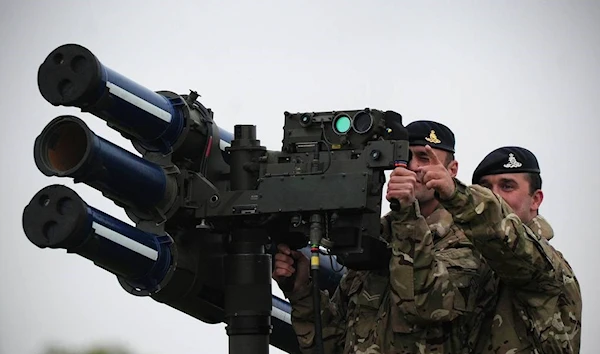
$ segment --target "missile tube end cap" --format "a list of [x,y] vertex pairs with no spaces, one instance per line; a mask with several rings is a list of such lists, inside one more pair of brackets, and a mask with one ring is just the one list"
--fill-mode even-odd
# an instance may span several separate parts
[[50,53],[39,67],[37,79],[39,91],[46,101],[55,106],[70,106],[83,107],[94,103],[103,93],[98,89],[102,88],[101,64],[92,52],[82,46],[75,44],[66,44],[57,48]]
[[85,202],[72,190],[65,186],[56,184],[45,187],[36,193],[24,210],[22,219],[23,229],[28,239],[39,248],[63,248],[68,249],[78,246],[86,235],[82,234],[89,220],[89,216]]

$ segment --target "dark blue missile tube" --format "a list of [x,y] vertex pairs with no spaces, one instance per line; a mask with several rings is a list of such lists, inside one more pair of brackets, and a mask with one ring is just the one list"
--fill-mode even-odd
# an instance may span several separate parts
[[271,321],[272,326],[273,326],[270,338],[270,344],[288,353],[298,353],[300,352],[296,334],[293,329],[291,319],[291,306],[288,302],[273,295],[272,298]]
[[172,249],[172,239],[168,236],[159,236],[141,231],[88,205],[70,188],[60,185],[50,185],[39,191],[25,208],[22,221],[25,234],[32,243],[41,248],[64,248],[70,253],[75,253],[92,261],[97,265],[124,279],[131,287],[151,293],[159,290],[162,284],[175,267]]
[[59,47],[50,53],[38,70],[38,86],[43,97],[50,103],[56,106],[61,105],[79,107],[101,117],[109,122],[117,125],[143,142],[151,142],[160,138],[172,146],[183,130],[185,118],[180,107],[184,104],[179,96],[171,99],[154,92],[134,82],[105,66],[87,48],[74,44],[68,44]]
[[75,182],[83,182],[104,193],[126,203],[143,209],[167,203],[175,198],[177,191],[176,182],[168,178],[161,167],[133,154],[94,134],[81,119],[71,116],[60,116],[51,121],[36,139],[34,146],[34,160],[39,170],[47,176],[72,177]]
[[[66,44],[57,48],[48,55],[38,70],[38,87],[43,97],[52,105],[76,107],[104,119],[114,128],[136,139],[149,149],[167,152],[177,143],[189,124],[185,121],[195,114],[195,119],[208,118],[208,110],[197,102],[190,108],[179,94],[168,92],[158,93],[144,87],[102,64],[94,54],[85,47],[75,44]],[[233,137],[231,133],[220,130],[216,127],[221,141],[229,143]]]

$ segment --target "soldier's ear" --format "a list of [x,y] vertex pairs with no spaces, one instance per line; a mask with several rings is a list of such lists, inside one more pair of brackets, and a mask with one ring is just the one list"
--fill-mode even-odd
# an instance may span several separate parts
[[448,164],[447,169],[450,173],[450,174],[453,178],[457,176],[458,172],[458,163],[455,159]]
[[533,193],[532,198],[532,202],[530,208],[531,211],[537,213],[543,200],[544,195],[541,189],[538,189]]

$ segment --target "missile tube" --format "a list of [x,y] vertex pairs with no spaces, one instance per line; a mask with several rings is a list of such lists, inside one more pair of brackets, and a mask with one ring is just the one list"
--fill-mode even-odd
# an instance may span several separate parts
[[25,208],[22,221],[25,234],[32,243],[41,248],[64,248],[69,253],[75,253],[94,262],[98,266],[120,277],[139,292],[153,293],[161,289],[175,268],[175,262],[173,242],[169,235],[159,236],[140,230],[88,205],[70,188],[60,185],[50,185],[40,190]]
[[144,210],[156,206],[169,206],[177,196],[177,184],[173,176],[167,176],[163,168],[132,153],[98,136],[88,128],[86,124],[80,119],[72,116],[60,116],[51,121],[36,139],[34,147],[34,159],[39,170],[47,176],[72,177],[76,183],[83,182],[102,192],[103,194]]

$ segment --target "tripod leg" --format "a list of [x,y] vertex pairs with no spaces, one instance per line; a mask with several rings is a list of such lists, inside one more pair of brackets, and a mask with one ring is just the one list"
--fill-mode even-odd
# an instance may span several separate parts
[[272,306],[271,287],[271,256],[265,252],[262,231],[252,230],[238,230],[233,233],[228,249],[228,254],[225,258],[225,308],[226,330],[229,337],[229,354],[236,354],[245,353],[252,354],[269,354],[269,338],[271,331],[271,310]]

